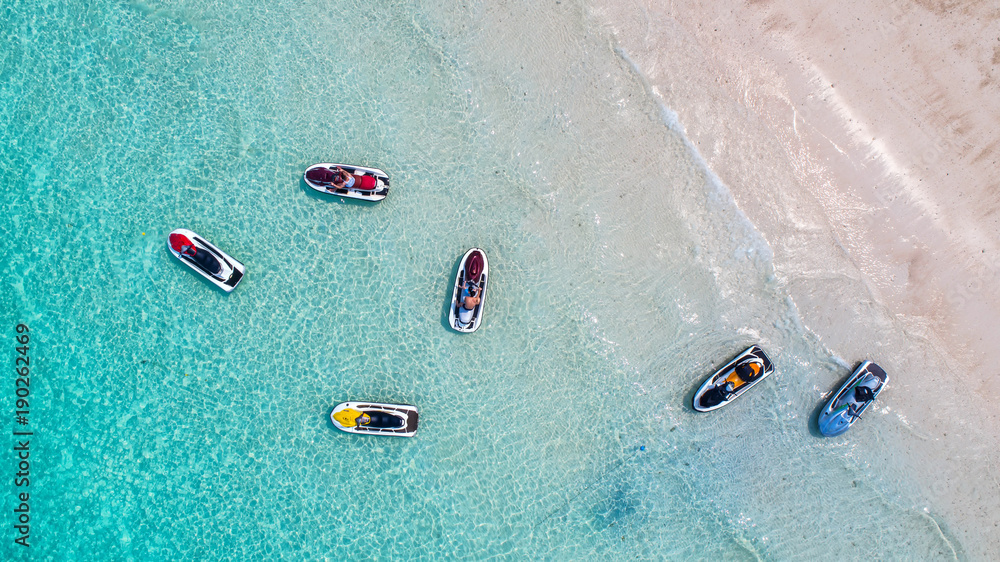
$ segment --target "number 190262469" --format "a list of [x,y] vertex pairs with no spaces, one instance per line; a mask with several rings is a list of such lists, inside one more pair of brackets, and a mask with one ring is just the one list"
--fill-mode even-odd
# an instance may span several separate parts
[[15,369],[17,376],[15,384],[17,397],[16,406],[18,410],[28,410],[29,405],[27,399],[30,394],[30,370],[29,343],[30,339],[29,332],[29,328],[23,324],[18,324],[15,329],[18,334],[16,341],[19,345],[15,348],[17,355],[15,361]]
[[29,420],[30,372],[29,344],[30,340],[29,329],[25,324],[19,324],[14,328],[17,333],[16,340],[15,371],[17,376],[15,384],[16,400],[15,422],[20,425],[15,426],[13,433],[15,440],[12,450],[15,455],[16,471],[14,475],[14,486],[19,489],[15,495],[14,522],[13,527],[17,534],[14,542],[25,547],[29,547],[31,513],[30,508],[30,484],[31,466],[30,449],[32,432]]

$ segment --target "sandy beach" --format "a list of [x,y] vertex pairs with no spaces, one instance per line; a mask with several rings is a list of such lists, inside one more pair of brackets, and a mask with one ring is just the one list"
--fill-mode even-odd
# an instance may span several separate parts
[[[597,2],[592,15],[611,30],[616,47],[668,109],[677,108],[676,122],[774,250],[776,270],[807,325],[835,355],[850,364],[870,356],[894,371],[893,407],[903,427],[896,443],[901,472],[921,483],[912,508],[942,514],[942,534],[956,536],[968,555],[980,559],[1000,550],[997,498],[1000,487],[996,459],[998,412],[989,399],[1000,391],[1000,286],[995,282],[1000,268],[1000,128],[1000,8],[986,3],[916,1],[883,4],[771,1],[744,3],[705,0],[687,3]],[[921,342],[908,357],[884,357],[879,349],[904,335]],[[878,329],[850,329],[853,317],[879,316]],[[830,301],[831,286],[862,295],[854,302]],[[956,397],[942,408],[937,393]]]

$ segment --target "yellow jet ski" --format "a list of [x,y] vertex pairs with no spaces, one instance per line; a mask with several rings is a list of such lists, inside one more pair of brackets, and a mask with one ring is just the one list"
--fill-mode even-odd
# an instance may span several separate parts
[[331,421],[338,429],[350,433],[411,437],[415,435],[418,425],[418,412],[416,406],[367,402],[346,402],[336,405],[331,414]]

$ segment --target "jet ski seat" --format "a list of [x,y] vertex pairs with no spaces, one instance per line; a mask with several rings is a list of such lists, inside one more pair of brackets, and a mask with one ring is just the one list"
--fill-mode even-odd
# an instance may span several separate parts
[[371,419],[370,423],[364,425],[368,427],[383,428],[402,428],[405,424],[405,420],[399,417],[387,413],[374,411],[376,412],[369,412],[368,414]]
[[[752,359],[745,362],[738,364],[734,369],[735,374],[743,381],[747,383],[751,382],[757,378],[763,371],[763,366],[759,364],[759,362]],[[758,365],[757,369],[752,368],[754,364]]]
[[375,177],[368,175],[355,175],[355,181],[354,188],[362,190],[372,190],[376,189],[377,185],[377,180]]
[[753,377],[754,373],[753,369],[749,365],[748,363],[742,363],[737,365],[734,370],[736,375],[745,382],[749,382],[752,377]]
[[855,389],[855,401],[862,403],[866,403],[871,401],[874,399],[874,395],[872,391],[869,387],[865,386],[856,386]]
[[474,317],[474,309],[470,310],[470,309],[465,308],[464,304],[460,304],[458,311],[459,317],[459,321],[464,325],[466,325],[473,321]]
[[213,275],[218,275],[221,273],[222,269],[221,263],[205,249],[196,249],[194,255],[184,254],[200,266],[206,271]]
[[728,393],[725,387],[727,385],[722,385],[711,388],[700,397],[699,402],[701,406],[706,408],[715,406],[727,400],[728,398]]

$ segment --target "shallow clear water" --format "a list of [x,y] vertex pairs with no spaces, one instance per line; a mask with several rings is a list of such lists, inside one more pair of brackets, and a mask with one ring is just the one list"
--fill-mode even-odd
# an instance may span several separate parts
[[[820,397],[852,367],[830,356],[802,326],[774,274],[769,249],[627,65],[570,2],[541,8],[468,6],[456,2],[100,3],[84,8],[16,1],[4,7],[0,90],[3,263],[3,330],[25,322],[33,334],[33,547],[29,553],[5,539],[0,553],[24,558],[208,559],[613,558],[810,558],[836,550],[854,559],[893,551],[921,559],[957,549],[934,519],[906,507],[905,479],[869,448],[885,440],[874,415],[847,440],[819,440],[808,427]],[[693,389],[715,368],[755,341],[770,353],[778,372],[737,403],[712,415],[695,415],[688,406]],[[353,398],[417,404],[423,421],[416,439],[366,439],[337,432],[327,420],[333,404]],[[300,181],[303,168],[321,160],[382,167],[393,178],[391,195],[377,206],[315,195]],[[471,336],[447,329],[446,308],[457,260],[472,245],[486,249],[493,275],[482,328]],[[165,245],[168,232],[190,227],[247,265],[247,277],[230,296],[219,292],[172,258]]]

